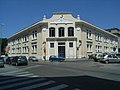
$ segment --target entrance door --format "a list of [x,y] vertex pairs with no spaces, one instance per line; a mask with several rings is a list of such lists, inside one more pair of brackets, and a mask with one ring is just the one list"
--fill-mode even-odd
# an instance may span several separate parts
[[65,46],[58,46],[58,56],[66,57],[65,56]]

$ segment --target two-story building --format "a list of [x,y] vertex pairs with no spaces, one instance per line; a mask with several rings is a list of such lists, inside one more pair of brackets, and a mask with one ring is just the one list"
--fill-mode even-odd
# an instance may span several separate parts
[[44,55],[48,61],[50,55],[57,55],[65,57],[66,59],[69,58],[74,58],[89,57],[87,56],[92,54],[109,53],[117,53],[118,43],[118,37],[102,29],[83,20],[81,20],[79,14],[75,19],[72,15],[72,13],[68,12],[55,12],[51,18],[47,19],[45,15],[43,18],[43,20],[37,22],[27,27],[16,33],[8,38],[9,40],[9,44],[8,42],[9,48],[9,55],[24,55],[29,56],[33,55],[43,59]]

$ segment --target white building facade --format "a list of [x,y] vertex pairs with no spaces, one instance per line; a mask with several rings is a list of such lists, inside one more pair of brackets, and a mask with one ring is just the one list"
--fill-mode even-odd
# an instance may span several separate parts
[[118,43],[118,37],[112,34],[85,21],[81,20],[79,14],[75,19],[72,15],[72,13],[68,12],[55,12],[51,18],[47,19],[45,15],[43,19],[43,20],[40,21],[25,28],[19,32],[13,35],[8,38],[9,42],[8,44],[9,48],[9,52],[8,55],[11,56],[21,55],[32,56],[36,56],[40,58],[42,60],[45,55],[45,57],[48,61],[50,55],[56,55],[65,57],[66,59],[69,58],[74,58],[89,57],[87,56],[92,54],[111,53],[117,53]]

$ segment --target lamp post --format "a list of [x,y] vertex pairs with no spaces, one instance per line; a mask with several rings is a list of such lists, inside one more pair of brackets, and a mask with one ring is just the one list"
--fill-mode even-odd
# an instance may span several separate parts
[[5,24],[0,24],[0,57],[2,54],[2,28],[4,25]]

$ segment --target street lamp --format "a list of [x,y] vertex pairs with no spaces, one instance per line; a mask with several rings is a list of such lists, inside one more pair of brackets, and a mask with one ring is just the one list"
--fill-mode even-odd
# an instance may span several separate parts
[[0,24],[0,57],[2,54],[1,55],[2,52],[2,28],[4,25],[5,24]]

